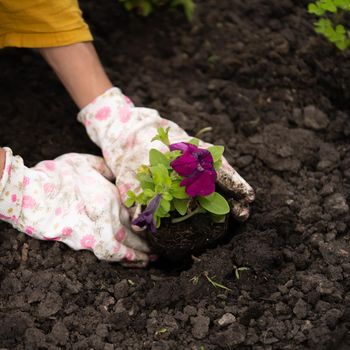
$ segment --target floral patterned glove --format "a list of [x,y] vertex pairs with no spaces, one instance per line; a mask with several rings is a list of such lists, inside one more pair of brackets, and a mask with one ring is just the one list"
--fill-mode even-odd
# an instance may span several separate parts
[[[125,201],[127,191],[131,189],[137,192],[138,184],[136,177],[136,172],[140,165],[148,163],[148,153],[151,148],[155,148],[161,151],[165,151],[163,143],[156,141],[150,142],[156,134],[159,127],[170,127],[169,138],[171,143],[188,141],[191,137],[175,123],[160,117],[157,111],[149,108],[136,108],[128,97],[124,96],[118,88],[111,88],[83,109],[78,115],[78,120],[84,124],[91,139],[101,148],[106,162],[116,177],[116,184],[120,192],[121,198]],[[243,221],[249,217],[249,203],[254,200],[254,192],[250,185],[229,165],[223,157],[222,167],[218,173],[217,181],[225,190],[230,192],[234,199],[232,203],[232,213],[236,219]],[[211,145],[202,143],[202,147],[207,147]]]
[[5,148],[6,154],[5,169],[0,184],[0,219],[10,223],[17,229],[37,239],[60,241],[75,250],[87,249],[92,251],[100,260],[120,261],[129,266],[145,266],[149,259],[148,254],[149,250],[148,246],[139,234],[132,232],[129,222],[129,213],[121,203],[120,197],[117,189],[109,180],[113,180],[114,176],[101,157],[71,153],[61,156],[54,160],[40,162],[33,168],[24,167],[22,157],[14,156],[9,148]]

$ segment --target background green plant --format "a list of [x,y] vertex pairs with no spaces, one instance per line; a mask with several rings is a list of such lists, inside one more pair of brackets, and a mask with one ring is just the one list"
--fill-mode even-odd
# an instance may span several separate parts
[[188,20],[192,20],[194,12],[195,6],[193,0],[119,0],[122,4],[126,10],[130,11],[135,10],[143,16],[147,16],[151,13],[157,8],[165,6],[174,7],[182,7],[185,14]]
[[308,12],[320,17],[316,23],[314,24],[316,32],[324,36],[338,48],[338,49],[343,50],[347,49],[350,45],[350,30],[346,28],[343,24],[345,15],[350,12],[350,0],[319,0],[315,2],[308,5]]

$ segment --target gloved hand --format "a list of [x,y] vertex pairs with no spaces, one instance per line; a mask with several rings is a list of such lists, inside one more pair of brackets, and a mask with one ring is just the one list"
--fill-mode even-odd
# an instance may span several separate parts
[[[155,148],[163,152],[166,148],[160,141],[151,141],[156,134],[159,127],[170,127],[169,138],[171,143],[188,141],[191,137],[175,123],[160,117],[157,111],[149,108],[136,108],[128,97],[124,96],[118,88],[111,88],[79,112],[78,118],[85,126],[88,134],[93,141],[101,148],[107,164],[116,177],[116,183],[123,201],[126,199],[126,192],[130,189],[137,192],[139,185],[136,176],[137,169],[143,164],[148,164],[148,153],[151,148]],[[230,192],[233,198],[232,205],[232,214],[238,220],[243,221],[249,217],[249,203],[254,200],[254,192],[250,185],[229,165],[227,161],[223,158],[222,166],[218,173],[217,181],[221,187]],[[207,147],[211,145],[202,143],[201,147]]]
[[17,229],[37,239],[60,241],[66,244],[75,250],[87,249],[92,250],[99,259],[111,261],[120,261],[129,266],[145,266],[149,259],[148,253],[149,249],[147,244],[140,235],[133,232],[130,227],[128,210],[121,204],[119,193],[113,183],[107,180],[113,180],[114,176],[101,157],[72,153],[61,156],[54,160],[40,162],[33,168],[24,167],[22,157],[14,156],[9,148],[5,148],[6,154],[5,168],[0,184],[0,219],[9,222]]

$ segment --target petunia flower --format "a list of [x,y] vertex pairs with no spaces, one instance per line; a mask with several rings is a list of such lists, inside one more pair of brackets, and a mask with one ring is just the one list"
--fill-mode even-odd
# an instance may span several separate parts
[[171,167],[181,176],[185,178],[179,184],[186,187],[185,191],[190,197],[201,196],[205,196],[209,195],[215,191],[215,183],[217,175],[213,163],[213,158],[211,154],[208,150],[199,148],[195,145],[183,142],[181,142],[172,144],[169,146],[171,151],[178,150],[183,154],[170,163]]
[[154,214],[158,208],[159,205],[161,200],[161,195],[156,195],[149,203],[144,211],[139,214],[137,218],[132,221],[132,224],[140,227],[141,228],[146,227],[153,233],[157,232],[156,231],[156,225],[154,219]]

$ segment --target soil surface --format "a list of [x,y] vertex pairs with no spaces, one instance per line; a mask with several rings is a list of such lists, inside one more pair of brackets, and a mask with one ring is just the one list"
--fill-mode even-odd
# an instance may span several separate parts
[[[82,1],[85,16],[95,35],[97,48],[112,80],[139,105],[153,107],[192,133],[211,124],[215,130],[206,136],[207,141],[225,145],[227,158],[256,190],[257,196],[249,221],[233,228],[230,237],[195,258],[192,264],[182,268],[159,261],[145,270],[134,270],[99,261],[89,252],[75,252],[60,243],[35,241],[2,223],[0,237],[0,349],[112,349],[193,350],[232,349],[249,350],[350,349],[350,244],[349,240],[350,156],[350,52],[340,53],[312,31],[313,18],[305,11],[306,1],[288,0],[199,0],[195,20],[188,24],[180,12],[162,11],[146,19],[125,13],[114,0],[96,1]],[[76,119],[77,110],[52,72],[37,54],[28,50],[7,49],[1,52],[0,95],[1,145],[8,145],[31,166],[44,159],[50,159],[68,152],[99,153],[89,139]]]

